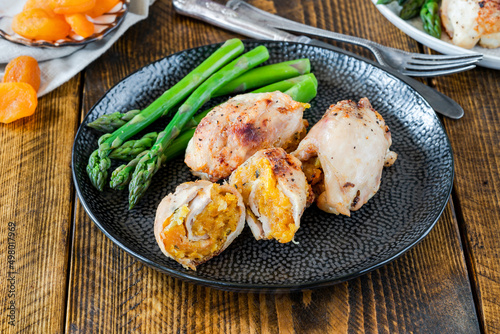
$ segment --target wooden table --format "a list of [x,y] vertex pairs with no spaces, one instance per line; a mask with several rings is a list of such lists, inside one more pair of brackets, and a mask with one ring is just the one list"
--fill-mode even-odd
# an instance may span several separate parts
[[[464,73],[423,81],[459,102],[465,108],[465,117],[459,120],[442,119],[454,151],[456,168],[453,192],[444,213],[430,234],[418,245],[394,262],[363,276],[332,287],[281,295],[229,293],[184,282],[155,271],[132,257],[115,245],[92,223],[77,199],[71,175],[70,159],[73,141],[81,119],[106,91],[128,74],[153,61],[183,49],[223,41],[236,35],[198,21],[176,15],[169,0],[158,0],[151,8],[150,17],[129,29],[110,50],[67,83],[41,99],[35,115],[9,125],[0,124],[0,305],[0,333],[51,333],[178,332],[285,333],[363,332],[400,333],[500,333],[500,71],[480,68]],[[430,52],[390,24],[368,0],[259,0],[253,4],[263,9],[300,22],[343,33],[355,35],[408,51]],[[16,260],[9,262],[8,255],[13,248]],[[370,56],[361,49],[348,48],[365,56]],[[13,286],[16,295],[8,295]],[[11,314],[16,315],[11,326]]]

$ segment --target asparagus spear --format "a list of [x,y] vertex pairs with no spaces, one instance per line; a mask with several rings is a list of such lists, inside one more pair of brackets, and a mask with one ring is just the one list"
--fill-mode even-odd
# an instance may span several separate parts
[[394,1],[395,0],[378,0],[376,4],[378,5],[381,4],[388,4]]
[[[307,59],[300,59],[273,64],[252,69],[231,81],[214,93],[213,97],[239,93],[258,87],[304,74],[310,72],[310,61]],[[86,125],[100,131],[108,133],[114,131],[131,119],[141,111],[133,110],[123,114],[117,112],[105,115]]]
[[311,78],[316,84],[316,88],[317,86],[317,81],[315,76],[311,73],[303,75],[297,77],[280,81],[276,83],[265,86],[251,92],[254,93],[271,92],[275,91],[279,91],[284,92],[292,87],[298,83],[309,78]]
[[300,102],[306,103],[312,100],[316,96],[317,92],[317,81],[310,77],[308,77],[303,80],[284,92],[284,93],[289,95],[294,100]]
[[[270,92],[278,90],[284,92],[297,101],[306,103],[312,100],[316,95],[317,81],[313,73],[286,80],[260,88],[252,93],[263,92]],[[119,166],[112,174],[110,183],[110,187],[117,190],[123,190],[130,181],[132,173],[143,154],[142,154],[125,165]],[[166,157],[165,162],[182,154],[185,150],[189,141],[194,134],[195,128],[183,132],[172,143],[165,152]],[[193,121],[197,124],[213,109],[209,109],[193,117]]]
[[178,135],[184,126],[204,103],[209,100],[213,93],[230,81],[252,68],[260,64],[269,58],[268,50],[263,46],[258,46],[227,65],[209,78],[198,87],[189,97],[179,109],[164,131],[160,133],[155,144],[147,154],[141,158],[135,170],[129,185],[129,209],[133,208],[138,201],[143,195],[149,186],[153,176],[161,167],[164,160],[164,153],[169,145]]
[[[315,95],[311,97],[311,89],[307,86],[314,85],[314,94],[317,87],[317,81],[315,76],[311,73],[289,79],[283,80],[273,84],[268,85],[251,92],[255,93],[279,91],[284,92],[295,86],[296,93],[289,93],[291,90],[286,93],[295,96],[294,100],[301,102],[309,102]],[[135,158],[139,153],[152,147],[156,140],[157,136],[156,132],[145,134],[141,139],[135,140],[129,140],[113,150],[109,156],[112,159],[129,161]],[[185,128],[189,129],[197,126],[203,117],[204,118],[212,109],[208,109],[203,112],[196,115],[186,124]],[[300,83],[307,80],[312,82],[305,85],[305,88],[298,89]]]
[[210,76],[231,60],[242,52],[244,47],[242,43],[239,39],[232,39],[227,41],[207,59],[161,96],[127,123],[115,131],[99,144],[99,148],[91,154],[88,165],[86,169],[92,183],[98,190],[102,191],[107,178],[108,170],[110,166],[110,160],[108,156],[113,149],[119,146],[125,141],[142,130],[164,114],[168,113],[171,108],[181,101]]
[[214,97],[223,95],[236,94],[255,88],[270,84],[279,81],[305,74],[310,72],[310,60],[305,58],[305,59],[292,60],[260,67],[253,69],[241,75],[216,91]]
[[111,114],[106,114],[98,118],[94,121],[86,125],[90,127],[102,132],[109,133],[114,131],[125,124],[138,114],[140,113],[140,110],[131,110],[125,113],[115,112]]
[[400,17],[405,20],[408,20],[413,18],[419,15],[420,11],[425,0],[408,0],[403,6],[400,13]]
[[152,147],[155,142],[157,138],[157,132],[152,132],[145,135],[141,138],[137,140],[130,140],[124,143],[120,146],[112,150],[110,154],[109,153],[109,158],[113,159],[129,161],[133,159],[140,153]]
[[[131,180],[132,174],[137,165],[140,160],[148,151],[143,151],[127,164],[119,166],[118,168],[114,170],[111,177],[110,186],[113,189],[118,190],[124,190]],[[196,128],[193,128],[186,131],[179,135],[179,136],[165,152],[165,161],[173,159],[183,154],[190,140],[194,134]]]
[[423,22],[423,26],[425,31],[430,35],[439,39],[441,38],[441,22],[439,12],[439,7],[438,0],[426,0],[422,7],[420,12],[420,16]]
[[110,183],[110,188],[117,190],[123,190],[130,181],[132,173],[140,159],[147,153],[147,150],[144,150],[126,164],[121,165],[112,172]]

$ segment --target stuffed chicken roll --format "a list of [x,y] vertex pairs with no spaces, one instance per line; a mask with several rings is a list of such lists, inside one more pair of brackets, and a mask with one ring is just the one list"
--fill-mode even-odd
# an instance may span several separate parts
[[241,195],[235,188],[228,185],[220,185],[202,180],[194,182],[187,182],[178,186],[175,191],[164,198],[158,206],[154,226],[154,233],[158,244],[161,250],[166,256],[175,260],[185,267],[196,271],[196,266],[221,253],[242,231],[245,221],[245,209]]
[[288,154],[281,148],[271,148],[258,151],[230,175],[229,184],[234,187],[242,194],[244,202],[247,207],[246,212],[246,220],[256,240],[265,239],[275,239],[282,243],[286,243],[292,241],[296,232],[300,226],[300,219],[304,210],[312,201],[312,192],[304,174],[301,169],[301,164],[299,160]]
[[304,109],[310,105],[294,101],[289,95],[277,91],[270,93],[252,93],[235,96],[225,103],[215,107],[200,122],[186,149],[185,162],[191,169],[194,175],[214,182],[226,178],[239,166],[256,152],[262,149],[273,147],[282,147],[289,152],[295,150],[299,142],[306,134],[307,121],[302,118]]

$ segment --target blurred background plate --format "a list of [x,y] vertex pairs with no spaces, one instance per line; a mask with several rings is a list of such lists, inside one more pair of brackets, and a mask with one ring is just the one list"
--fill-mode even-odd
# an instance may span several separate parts
[[[305,211],[295,238],[298,243],[279,244],[275,241],[256,241],[247,227],[222,254],[199,266],[196,271],[188,270],[162,254],[154,237],[153,226],[156,209],[162,198],[173,191],[182,182],[195,180],[182,158],[171,161],[155,175],[147,193],[133,210],[128,210],[128,191],[113,191],[108,187],[102,192],[97,191],[91,184],[85,169],[90,155],[96,148],[100,134],[86,125],[103,114],[134,109],[143,109],[210,55],[219,45],[211,45],[183,51],[166,57],[143,68],[124,79],[106,93],[90,110],[78,130],[73,147],[72,166],[74,181],[81,203],[92,220],[110,239],[127,252],[149,265],[172,276],[221,289],[240,291],[277,291],[306,289],[338,283],[370,271],[393,260],[411,248],[428,234],[440,216],[449,198],[453,180],[453,156],[447,135],[433,110],[417,92],[403,82],[376,66],[343,53],[298,43],[246,41],[246,50],[264,44],[269,50],[271,63],[302,58],[310,58],[313,73],[318,79],[318,94],[304,114],[311,126],[319,120],[330,105],[345,99],[357,100],[367,96],[374,107],[384,118],[391,129],[393,142],[391,149],[400,155],[392,167],[384,169],[380,190],[368,203],[349,217],[325,213],[313,205]],[[161,119],[145,132],[163,129],[170,119]],[[211,106],[223,102],[221,98],[210,101]]]
[[[450,39],[444,30],[440,40],[429,35],[423,30],[423,26],[420,18],[419,17],[409,20],[404,20],[399,17],[399,13],[401,8],[395,1],[387,5],[376,5],[376,7],[382,15],[388,19],[393,24],[407,35],[424,45],[434,50],[444,54],[458,54],[479,53],[484,55],[483,59],[478,65],[494,69],[500,69],[500,48],[492,49],[484,48],[480,46],[476,46],[470,50],[459,47],[452,44]],[[375,5],[378,0],[372,0]]]
[[73,33],[64,39],[53,42],[38,40],[34,40],[28,39],[17,34],[12,30],[11,26],[13,17],[22,11],[25,1],[10,2],[5,7],[0,9],[0,37],[15,43],[35,47],[50,47],[73,46],[79,46],[103,39],[107,35],[118,27],[123,20],[129,8],[130,0],[121,0],[113,9],[99,17],[93,18],[87,17],[93,22],[95,27],[94,34],[86,38],[83,38]]

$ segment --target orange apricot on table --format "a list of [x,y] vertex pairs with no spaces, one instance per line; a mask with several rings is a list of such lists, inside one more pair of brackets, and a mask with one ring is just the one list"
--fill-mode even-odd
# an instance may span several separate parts
[[40,69],[37,61],[33,57],[27,56],[19,56],[8,63],[5,69],[5,73],[4,75],[3,82],[22,82],[30,84],[37,92],[40,85]]
[[23,82],[9,82],[5,83],[0,83],[0,123],[10,123],[21,118],[31,116],[34,112],[37,106],[38,101],[37,100],[36,92],[32,86]]
[[84,38],[86,38],[94,34],[94,24],[87,19],[85,15],[81,14],[72,14],[70,15],[65,15],[66,22],[70,25],[73,31],[78,35]]
[[51,0],[51,4],[56,14],[73,14],[82,13],[91,10],[95,6],[96,0]]
[[108,12],[116,6],[120,1],[121,0],[96,0],[95,7],[85,13],[86,14],[93,18],[99,17],[100,16]]
[[26,10],[14,16],[12,23],[12,29],[18,34],[26,38],[40,40],[55,41],[66,37],[70,33],[71,28],[67,22],[65,21],[63,16],[56,15],[52,16],[44,10],[36,8],[34,9]]

